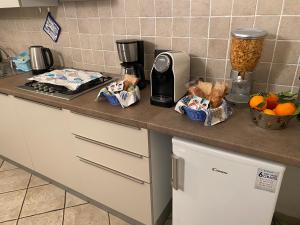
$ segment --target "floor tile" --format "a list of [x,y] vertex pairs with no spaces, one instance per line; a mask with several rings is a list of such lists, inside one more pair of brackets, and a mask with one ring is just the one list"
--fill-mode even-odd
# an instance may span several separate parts
[[6,161],[4,161],[0,169],[0,171],[2,171],[14,169],[19,168],[14,165]]
[[68,192],[66,192],[66,207],[69,207],[79,205],[86,203],[87,203],[87,202],[70,193]]
[[19,191],[11,192],[8,193],[0,194],[0,222],[6,221],[9,220],[17,219],[19,215],[23,201],[26,191],[27,190],[23,190]]
[[30,178],[30,174],[25,171],[21,169],[16,169],[12,170],[0,171],[0,193],[17,190],[24,189],[26,189]]
[[32,175],[31,180],[29,186],[30,187],[41,186],[39,185],[49,184],[49,182],[44,180],[43,179],[38,177],[34,175]]
[[60,225],[62,224],[63,216],[63,210],[58,210],[60,211],[56,211],[42,214],[28,217],[20,219],[18,223],[18,225]]
[[28,189],[25,199],[21,214],[21,217],[33,215],[40,213],[48,212],[54,210],[60,209],[64,207],[64,201],[65,195],[65,191],[50,184],[49,185],[41,186]]
[[96,207],[89,204],[84,204],[86,205],[82,205],[69,208],[65,209],[64,224],[65,225],[82,225],[86,224],[91,225],[107,225],[109,224],[108,217],[108,213]]
[[109,214],[110,220],[110,225],[130,225],[130,224],[115,216],[111,214]]
[[16,225],[17,221],[18,220],[13,220],[15,221],[11,221],[0,223],[0,225]]

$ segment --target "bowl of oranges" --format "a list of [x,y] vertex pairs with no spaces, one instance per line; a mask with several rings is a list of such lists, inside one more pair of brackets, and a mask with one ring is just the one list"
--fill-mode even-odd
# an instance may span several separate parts
[[300,113],[300,105],[295,104],[296,94],[292,94],[288,92],[284,92],[279,94],[269,93],[259,93],[252,96],[249,101],[249,105],[252,119],[257,126],[267,129],[282,129],[286,128],[290,120],[295,117]]

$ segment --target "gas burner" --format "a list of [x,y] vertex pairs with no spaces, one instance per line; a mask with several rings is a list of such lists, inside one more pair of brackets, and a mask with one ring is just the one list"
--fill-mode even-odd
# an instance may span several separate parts
[[28,91],[46,95],[67,100],[70,100],[75,98],[94,89],[98,88],[114,80],[113,79],[113,78],[109,76],[103,76],[99,78],[98,78],[81,85],[80,87],[73,91],[68,89],[68,88],[62,86],[44,83],[43,83],[36,81],[30,81],[18,87],[20,89]]

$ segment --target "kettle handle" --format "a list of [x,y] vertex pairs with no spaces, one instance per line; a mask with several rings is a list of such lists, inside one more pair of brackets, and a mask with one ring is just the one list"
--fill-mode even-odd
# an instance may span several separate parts
[[46,65],[47,69],[49,69],[53,66],[54,62],[52,53],[49,48],[42,48],[44,60]]

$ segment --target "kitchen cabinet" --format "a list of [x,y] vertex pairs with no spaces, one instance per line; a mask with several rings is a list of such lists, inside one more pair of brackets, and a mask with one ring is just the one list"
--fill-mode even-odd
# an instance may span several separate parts
[[69,117],[69,121],[71,132],[77,134],[87,137],[91,137],[91,138],[100,142],[109,144],[122,149],[139,154],[144,156],[149,157],[148,138],[148,133],[146,129],[139,129],[131,126],[121,125],[116,123],[103,120],[95,119],[84,116],[75,113],[71,113]]
[[0,0],[0,8],[7,8],[24,7],[35,7],[52,6],[57,6],[58,4],[58,0]]
[[17,115],[14,106],[14,97],[3,94],[0,94],[0,103],[1,107],[0,112],[0,155],[1,155],[29,168],[32,168],[32,164],[31,160],[22,131],[20,124],[18,122]]
[[71,166],[68,164],[68,160],[70,148],[70,143],[71,137],[67,131],[64,118],[64,112],[62,109],[29,101],[24,99],[16,98],[14,104],[15,110],[17,113],[17,117],[21,127],[23,128],[24,133],[28,146],[32,160],[34,170],[62,184],[66,183],[70,175]]
[[171,178],[171,137],[154,133],[147,130],[90,117],[71,112],[66,113],[70,132],[73,136],[72,147],[73,172],[76,174],[69,185],[77,191],[135,220],[143,224],[157,224],[163,211],[164,211],[171,199],[170,176]]
[[151,132],[146,129],[142,129],[83,115],[59,108],[25,99],[6,95],[0,95],[0,103],[2,107],[0,121],[1,127],[0,131],[1,155],[19,163],[97,202],[108,209],[117,212],[130,222],[149,225],[161,224],[171,202],[171,189],[170,185],[171,179],[171,137]]

